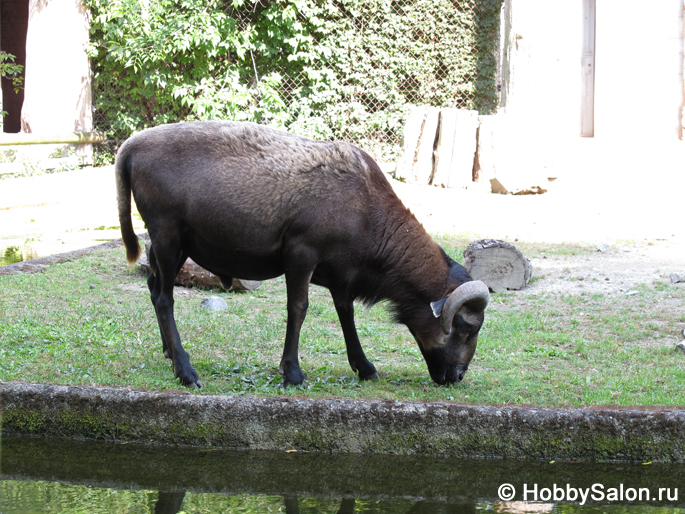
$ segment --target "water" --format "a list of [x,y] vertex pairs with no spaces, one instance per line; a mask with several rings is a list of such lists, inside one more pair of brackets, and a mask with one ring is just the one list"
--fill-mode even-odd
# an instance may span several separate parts
[[25,246],[8,246],[4,247],[0,246],[0,267],[19,262],[34,259],[39,257],[38,253],[32,248]]
[[[616,464],[524,461],[449,458],[240,451],[136,445],[6,436],[2,437],[0,468],[0,514],[53,513],[180,513],[191,514],[229,512],[250,514],[265,513],[365,513],[372,514],[426,513],[447,514],[489,512],[615,513],[628,514],[685,512],[685,487],[680,479],[685,469],[684,465],[630,463]],[[514,502],[502,502],[497,492],[505,482],[515,487]],[[594,485],[596,492],[590,492],[583,506],[580,497],[573,502],[559,496],[581,491]],[[610,491],[622,489],[623,500],[609,498]],[[522,502],[524,487],[528,489],[527,502]],[[535,489],[539,503],[531,502]],[[662,499],[657,499],[661,487]],[[636,496],[642,490],[642,500]]]

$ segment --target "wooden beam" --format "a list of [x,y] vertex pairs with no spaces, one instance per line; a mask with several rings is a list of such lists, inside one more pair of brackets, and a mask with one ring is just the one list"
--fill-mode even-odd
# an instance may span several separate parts
[[0,146],[32,145],[41,144],[82,144],[101,143],[105,141],[105,134],[97,132],[75,132],[64,134],[44,134],[22,133],[4,133],[0,134]]
[[581,117],[581,136],[586,137],[594,137],[594,101],[595,79],[595,43],[596,21],[596,0],[583,0],[583,44],[581,60],[582,72],[581,70],[582,82]]

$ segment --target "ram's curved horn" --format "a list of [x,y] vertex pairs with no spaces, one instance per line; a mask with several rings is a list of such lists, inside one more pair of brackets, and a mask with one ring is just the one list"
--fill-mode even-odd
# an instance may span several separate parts
[[443,307],[440,317],[441,326],[444,333],[447,335],[451,332],[453,318],[457,312],[464,304],[474,302],[474,310],[482,312],[487,306],[490,298],[488,285],[481,281],[477,280],[464,283],[455,289],[447,298]]

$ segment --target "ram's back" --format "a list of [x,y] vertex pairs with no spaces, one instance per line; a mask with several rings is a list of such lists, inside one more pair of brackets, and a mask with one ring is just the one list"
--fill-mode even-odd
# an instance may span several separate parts
[[190,230],[202,240],[219,248],[239,248],[253,255],[277,251],[287,233],[303,229],[314,230],[320,239],[319,245],[366,236],[390,209],[401,206],[384,175],[368,155],[354,146],[339,142],[320,142],[254,124],[216,121],[166,125],[146,130],[132,137],[121,147],[118,159],[122,160],[130,175],[130,187],[139,210],[150,231],[159,230],[166,224],[170,228]]

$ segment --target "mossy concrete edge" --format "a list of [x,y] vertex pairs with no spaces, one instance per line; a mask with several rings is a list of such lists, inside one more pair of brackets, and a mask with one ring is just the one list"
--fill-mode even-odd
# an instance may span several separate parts
[[685,462],[685,409],[631,410],[607,409],[555,409],[459,405],[455,404],[339,399],[303,399],[288,397],[273,398],[149,392],[121,389],[1,382],[2,432],[46,436],[243,449],[280,450],[288,449],[329,452],[588,460],[623,460],[665,462]]

